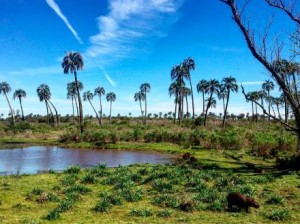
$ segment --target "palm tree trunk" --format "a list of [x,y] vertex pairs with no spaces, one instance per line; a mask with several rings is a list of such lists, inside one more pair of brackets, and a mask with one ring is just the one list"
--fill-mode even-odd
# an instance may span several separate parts
[[96,110],[92,104],[89,98],[88,100],[96,115],[96,117],[99,123],[100,126],[101,124],[100,119]]
[[50,112],[52,118],[52,122],[54,125],[54,119],[55,121],[54,117],[51,107],[49,105],[47,100],[44,101],[46,101],[46,105]]
[[251,101],[252,107],[252,121],[254,121],[254,108],[253,101]]
[[194,103],[193,90],[191,80],[191,76],[189,79],[191,90],[192,104],[192,110],[193,112],[192,117],[194,120],[195,116],[194,107]]
[[176,122],[177,108],[177,98],[176,96],[175,102],[175,106],[174,119],[174,125]]
[[112,121],[111,117],[112,107],[112,101],[110,101],[110,125],[111,123],[111,119]]
[[280,105],[276,104],[278,114],[280,121],[282,119],[279,108],[279,106]]
[[56,116],[56,124],[60,123],[59,122],[58,112],[57,112],[56,108],[50,100],[48,100],[51,105],[54,109]]
[[284,98],[285,110],[285,123],[288,123],[288,118],[289,110],[287,100],[287,98],[284,94]]
[[211,93],[209,100],[207,104],[205,115],[204,122],[204,126],[206,126],[207,114],[208,114],[209,104],[211,103],[208,103],[212,101],[211,100],[213,93]]
[[12,117],[13,125],[14,127],[15,123],[14,112],[12,108],[6,93],[4,91],[4,94],[5,96],[10,109]]
[[102,125],[102,105],[101,94],[99,98],[100,100],[100,125]]
[[19,101],[22,115],[22,120],[25,120],[23,109],[22,104],[21,97],[19,97]]
[[202,100],[203,104],[202,107],[203,105],[203,109],[202,116],[203,116],[205,112],[205,94],[203,90],[202,94],[203,100],[202,98],[203,102]]
[[258,121],[258,115],[257,108],[257,104],[255,104],[256,114],[255,118],[256,120],[256,124]]
[[141,113],[142,121],[143,123],[143,117],[144,117],[143,113],[141,100],[139,100]]
[[147,95],[145,90],[145,111],[144,120],[144,124],[146,124],[147,114]]
[[225,123],[227,112],[229,102],[230,94],[230,90],[228,89],[227,97],[226,104],[224,112],[223,119],[222,127],[224,128],[225,127]]
[[79,88],[77,79],[77,75],[76,71],[74,71],[74,75],[75,79],[76,87],[78,99],[79,109],[79,114],[80,130],[82,134],[84,130],[83,129],[83,112],[81,98],[79,90]]
[[270,117],[271,119],[270,114],[271,105],[270,94],[268,90],[268,99],[269,103],[268,114],[269,112],[268,118],[268,122],[270,122]]
[[49,110],[48,105],[46,99],[45,102],[47,113],[47,123],[50,124],[49,119]]
[[75,105],[76,107],[77,117],[79,117],[79,111],[76,97],[74,97]]
[[[188,97],[186,95],[185,99],[186,97],[186,108],[187,112],[186,110],[186,114],[187,116],[189,112],[188,109],[189,108],[188,101]],[[194,120],[194,117],[193,118]]]
[[75,115],[74,104],[74,98],[73,95],[71,99],[72,103],[72,107],[73,117],[73,123],[75,123],[74,120]]

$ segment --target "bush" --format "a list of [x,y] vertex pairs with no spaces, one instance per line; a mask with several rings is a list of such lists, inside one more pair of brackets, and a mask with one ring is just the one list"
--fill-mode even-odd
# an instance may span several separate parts
[[131,216],[144,217],[148,217],[153,215],[152,211],[150,209],[146,208],[144,209],[139,209],[141,210],[136,209],[132,209],[130,213]]
[[270,196],[266,202],[268,204],[283,204],[283,200],[284,201],[283,197],[279,195],[274,194]]
[[225,132],[219,133],[219,142],[221,147],[225,149],[229,149],[236,150],[240,149],[242,144],[241,145],[240,133],[238,133],[232,130],[226,130]]
[[94,208],[95,211],[104,212],[108,212],[111,208],[112,207],[110,201],[106,198],[102,198],[99,203],[98,202]]
[[59,218],[60,218],[60,214],[58,210],[59,209],[55,209],[53,210],[52,210],[47,214],[45,218],[48,220],[55,220]]
[[285,209],[280,209],[274,210],[271,212],[266,214],[265,216],[269,219],[273,221],[285,221],[290,219],[291,217],[291,215],[288,209],[284,208]]
[[65,172],[65,173],[72,174],[77,174],[81,171],[81,167],[76,165],[71,165]]

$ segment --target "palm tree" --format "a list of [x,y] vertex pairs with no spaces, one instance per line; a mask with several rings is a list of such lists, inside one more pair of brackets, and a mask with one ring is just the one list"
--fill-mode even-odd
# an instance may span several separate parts
[[[259,92],[257,91],[252,91],[254,92],[250,92],[250,97],[251,101],[257,102],[260,98]],[[255,102],[255,120],[257,124],[258,121],[258,114],[257,109],[257,105]]]
[[14,112],[9,100],[7,96],[7,95],[11,90],[10,85],[6,82],[1,82],[0,85],[0,94],[3,93],[6,98],[7,102],[9,106],[12,118],[13,125],[15,125],[15,123]]
[[142,119],[143,122],[143,117],[144,117],[142,108],[142,104],[141,102],[145,100],[145,94],[143,92],[139,91],[140,92],[136,92],[134,96],[134,100],[137,101],[139,101],[141,113]]
[[97,112],[94,107],[91,101],[92,100],[94,95],[89,91],[85,92],[83,94],[83,100],[85,101],[89,101],[89,102],[95,113],[99,123],[100,126],[101,124],[100,119]]
[[74,74],[75,81],[77,94],[78,101],[79,107],[79,116],[80,126],[81,134],[83,131],[83,112],[81,99],[80,95],[78,82],[77,77],[77,71],[82,69],[84,64],[82,56],[77,52],[67,52],[63,60],[62,64],[63,70],[65,74],[72,73]]
[[50,91],[49,86],[45,84],[41,84],[37,89],[37,91],[36,89],[40,102],[43,102],[44,100],[47,112],[47,121],[49,125],[49,109],[52,116],[52,121],[54,121],[54,119],[52,111],[49,105],[47,100],[49,99],[51,95]]
[[112,101],[113,103],[116,99],[116,97],[115,93],[111,92],[109,92],[108,94],[107,92],[106,98],[107,102],[110,102],[110,125],[111,123],[111,119],[112,105]]
[[188,98],[186,98],[192,94],[192,93],[191,89],[184,86],[182,92],[183,96],[186,100],[186,107],[187,109],[186,114],[189,114],[188,107]]
[[144,124],[146,124],[147,110],[147,93],[150,92],[151,88],[150,84],[148,83],[143,83],[142,85],[141,83],[140,90],[144,95],[145,97],[145,109],[144,120]]
[[102,125],[102,115],[103,111],[102,106],[102,96],[106,95],[105,94],[105,90],[104,88],[99,86],[100,87],[95,88],[94,92],[94,96],[98,95],[99,96],[100,104],[100,125]]
[[45,84],[41,84],[37,89],[37,93],[41,101],[45,100],[46,104],[46,105],[49,109],[52,115],[53,121],[54,119],[53,114],[50,105],[52,106],[55,112],[56,116],[56,122],[54,123],[58,124],[59,120],[58,113],[56,108],[52,102],[50,101],[51,97],[51,92],[49,86]]
[[22,98],[26,98],[26,92],[22,89],[19,89],[15,90],[15,91],[13,95],[13,97],[14,101],[17,97],[19,100],[20,105],[22,116],[22,120],[26,119],[24,118],[24,114],[22,104]]
[[274,89],[274,83],[270,80],[266,80],[262,85],[262,89],[266,91],[267,93],[267,98],[269,102],[268,113],[269,113],[268,120],[270,123],[270,110],[271,106],[270,95],[270,91]]
[[179,108],[178,109],[178,113],[179,125],[181,125],[181,121],[183,116],[183,88],[185,85],[184,80],[185,74],[186,76],[185,68],[180,64],[181,65],[176,65],[172,68],[171,73],[171,79],[176,81],[177,82],[179,87],[178,96],[178,104]]
[[211,98],[207,98],[205,101],[209,109],[210,108],[216,108],[217,103],[215,98],[213,97]]
[[190,85],[190,89],[192,98],[192,107],[193,113],[192,117],[194,120],[195,116],[194,107],[194,102],[193,91],[191,79],[190,70],[194,70],[195,68],[195,63],[193,59],[189,57],[188,58],[184,60],[183,65],[185,68],[186,76],[185,76],[189,81]]
[[227,90],[228,89],[224,88],[224,86],[221,86],[220,91],[217,96],[218,96],[218,99],[221,100],[222,100],[223,108],[223,113],[225,113],[226,104],[225,100],[227,96]]
[[236,83],[236,79],[234,77],[230,76],[228,77],[223,78],[222,83],[222,88],[226,89],[227,94],[226,103],[225,109],[223,117],[223,121],[222,126],[225,127],[225,123],[226,117],[228,106],[230,96],[230,92],[237,92],[238,90],[238,85]]
[[180,83],[176,81],[172,83],[171,84],[169,88],[169,93],[170,97],[174,95],[175,97],[174,104],[175,102],[174,118],[174,125],[176,121],[177,107],[178,103],[179,105],[179,94],[181,87],[180,88]]
[[[77,91],[76,84],[74,81],[67,84],[67,98],[70,99],[70,97],[72,101],[73,113],[73,117],[74,115],[74,106],[73,101],[75,101],[76,110],[77,112],[77,116],[79,116],[79,111],[77,103],[77,99],[75,98],[79,98],[77,96]],[[84,88],[82,82],[78,81],[78,83],[79,91],[80,91]]]
[[202,92],[202,104],[203,108],[202,112],[203,116],[205,112],[205,95],[207,92],[208,86],[208,82],[205,80],[203,79],[199,81],[197,85],[197,89],[198,93]]
[[[216,79],[212,79],[208,81],[208,84],[207,91],[210,95],[208,99],[208,103],[209,101],[210,103],[213,96],[213,94],[218,94],[220,87],[219,81],[216,80]],[[207,104],[205,115],[204,122],[204,126],[206,126],[207,114],[208,114],[209,104]]]
[[281,121],[282,118],[280,112],[279,107],[284,104],[284,102],[283,98],[279,97],[274,97],[273,99],[273,103],[276,105],[278,116]]

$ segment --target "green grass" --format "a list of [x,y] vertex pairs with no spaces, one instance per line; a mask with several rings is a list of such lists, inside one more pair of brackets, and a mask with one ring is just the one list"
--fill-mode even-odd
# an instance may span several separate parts
[[[242,164],[229,168],[227,164],[230,160],[217,150],[210,150],[205,157],[210,159],[212,155],[219,158],[218,167],[213,169],[208,166],[201,169],[193,168],[190,164],[182,163],[175,165],[138,165],[126,167],[110,168],[100,165],[94,168],[80,170],[73,166],[61,173],[13,176],[0,177],[0,206],[1,212],[0,217],[3,223],[47,223],[50,219],[52,223],[179,223],[270,223],[277,220],[281,223],[296,223],[300,218],[299,205],[300,201],[299,176],[295,173],[279,175],[279,171],[270,170],[265,174],[260,174],[261,178],[266,178],[266,180],[257,182],[258,175],[244,169]],[[240,191],[247,195],[252,196],[259,202],[260,206],[258,210],[251,208],[251,213],[234,213],[226,211],[226,194],[231,191]],[[39,203],[37,200],[44,191],[54,199]],[[90,174],[97,176],[97,181],[82,181]],[[200,159],[199,154],[204,155],[204,151],[195,155]],[[277,174],[270,178],[271,173]],[[260,164],[266,164],[262,160]]]

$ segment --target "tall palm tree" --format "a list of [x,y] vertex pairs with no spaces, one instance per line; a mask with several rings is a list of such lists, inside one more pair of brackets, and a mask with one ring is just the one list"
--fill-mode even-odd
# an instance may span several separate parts
[[188,104],[188,95],[189,97],[192,93],[191,89],[187,87],[184,86],[182,92],[183,96],[186,100],[186,110],[187,108],[186,114],[188,115],[189,114],[188,107],[189,109]]
[[[73,80],[73,82],[69,82],[67,85],[67,98],[72,100],[73,114],[74,117],[74,106],[73,101],[75,101],[76,110],[77,112],[77,116],[79,116],[79,111],[77,101],[77,91],[76,84]],[[78,81],[78,86],[80,92],[83,88],[83,86],[82,82]]]
[[228,77],[223,78],[222,82],[222,86],[225,90],[226,89],[227,94],[226,101],[225,111],[224,112],[222,126],[225,127],[225,123],[226,117],[228,106],[230,96],[230,92],[237,92],[238,90],[238,85],[236,83],[236,79],[234,77],[230,76]]
[[269,115],[268,118],[269,123],[270,121],[270,110],[271,106],[270,95],[270,91],[274,89],[274,83],[270,80],[266,80],[262,85],[262,89],[266,91],[267,93],[267,98],[269,102],[268,111]]
[[105,90],[104,87],[100,87],[100,86],[96,88],[95,88],[94,92],[94,96],[98,95],[99,96],[100,104],[100,125],[102,125],[102,116],[103,112],[102,103],[102,96],[106,95],[105,94]]
[[20,105],[22,116],[22,120],[25,120],[24,115],[22,103],[22,98],[26,98],[26,92],[22,89],[19,89],[15,90],[15,91],[13,95],[13,97],[14,101],[17,97],[19,100]]
[[83,131],[83,112],[81,99],[80,95],[78,82],[77,77],[77,72],[78,70],[82,70],[84,64],[82,56],[77,52],[67,52],[63,59],[62,65],[64,73],[66,74],[71,73],[75,74],[74,75],[76,87],[77,95],[79,107],[79,118],[81,134]]
[[187,73],[185,72],[185,68],[184,68],[181,63],[180,65],[176,65],[172,68],[171,73],[171,79],[177,82],[179,87],[178,98],[178,113],[179,125],[181,125],[181,123],[183,115],[183,88],[185,85],[184,81],[184,77],[185,77]]
[[210,108],[216,108],[217,103],[215,98],[213,97],[211,98],[207,98],[205,101],[209,109]]
[[[212,79],[208,81],[208,84],[207,91],[210,95],[208,99],[208,103],[209,101],[210,103],[213,96],[213,94],[218,94],[218,93],[220,90],[220,85],[219,81],[216,80],[216,79]],[[208,114],[209,104],[207,104],[206,109],[204,120],[204,126],[206,126],[207,114]]]
[[54,121],[54,119],[52,111],[49,105],[48,100],[49,99],[51,95],[50,91],[49,86],[45,84],[40,84],[42,85],[38,86],[37,91],[36,89],[37,93],[37,94],[39,98],[40,102],[43,102],[44,100],[47,112],[47,121],[49,125],[49,110],[52,116],[52,121]]
[[203,116],[205,112],[205,95],[207,92],[208,88],[208,84],[207,80],[202,79],[202,80],[199,81],[197,85],[197,89],[198,93],[202,92],[202,105],[203,107],[202,112]]
[[106,98],[107,102],[110,102],[110,125],[111,123],[111,119],[112,105],[112,101],[113,103],[116,99],[116,97],[115,93],[111,92],[109,92],[108,94],[107,92]]
[[190,71],[195,69],[195,62],[192,58],[188,57],[188,58],[184,60],[183,65],[185,68],[186,75],[184,76],[189,80],[190,86],[190,88],[192,100],[192,108],[193,112],[192,116],[193,120],[195,118],[194,101],[193,90],[191,78]]
[[281,116],[279,107],[284,104],[284,102],[283,98],[279,97],[274,97],[273,100],[273,102],[276,106],[279,119],[281,120],[283,118]]
[[[260,98],[259,92],[257,91],[252,91],[254,92],[250,92],[250,99],[255,102],[257,102]],[[258,117],[257,104],[255,104],[255,120],[257,124],[258,121]]]
[[228,89],[224,88],[224,86],[221,86],[220,91],[217,96],[218,96],[218,99],[221,100],[222,100],[223,108],[223,113],[225,113],[226,104],[225,100],[227,96],[227,90]]
[[146,100],[145,99],[145,94],[143,92],[139,91],[140,92],[136,92],[134,95],[134,99],[135,101],[139,101],[141,113],[142,121],[143,121],[144,114],[143,116],[142,101]]
[[11,90],[11,89],[10,85],[6,82],[1,82],[0,85],[0,94],[3,93],[6,98],[7,102],[9,106],[12,118],[13,125],[15,125],[15,121],[14,112],[9,100],[7,96],[7,95]]
[[144,120],[144,124],[146,124],[147,112],[147,93],[150,92],[151,88],[150,84],[148,83],[143,83],[142,85],[141,83],[140,90],[144,95],[145,97],[145,109]]
[[176,81],[172,83],[171,84],[169,88],[169,93],[170,97],[173,96],[175,96],[175,100],[174,101],[175,105],[174,116],[174,125],[176,122],[177,106],[179,103],[179,94],[181,87],[180,88],[180,83]]
[[94,107],[91,101],[92,100],[94,95],[89,91],[87,91],[83,93],[83,100],[85,101],[89,101],[89,102],[95,113],[97,120],[98,118],[99,125],[101,125],[100,119],[97,112]]
[[252,98],[253,97],[252,92],[248,92],[246,95],[246,102],[249,102],[249,99],[251,101],[252,113],[252,121],[254,121],[254,104]]

